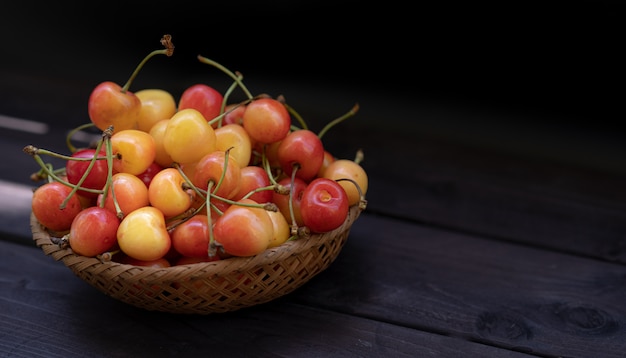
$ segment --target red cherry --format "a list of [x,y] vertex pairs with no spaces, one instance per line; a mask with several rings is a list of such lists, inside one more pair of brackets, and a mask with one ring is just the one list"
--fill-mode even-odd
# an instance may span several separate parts
[[289,133],[281,142],[277,150],[278,160],[282,169],[287,176],[291,176],[294,169],[294,165],[298,166],[295,176],[308,181],[316,177],[324,161],[324,148],[321,140],[316,133],[306,129],[300,129]]
[[[80,186],[84,188],[100,190],[105,186],[108,174],[108,165],[106,159],[98,159],[95,163]],[[68,181],[72,184],[77,185],[87,170],[90,164],[90,161],[68,160],[66,163],[66,173]],[[72,155],[73,158],[85,158],[92,159],[96,153],[95,149],[88,148],[76,151]],[[98,196],[98,193],[78,189],[77,193],[86,198],[94,198]],[[106,157],[106,152],[102,149],[98,156],[101,157]]]
[[[178,104],[178,108],[179,110],[191,108],[198,110],[204,117],[209,122],[220,114],[223,99],[223,95],[215,89],[205,84],[196,84],[187,88],[182,94]],[[217,124],[212,124],[213,128],[217,128]]]
[[305,225],[313,232],[321,233],[330,231],[337,228],[344,222],[347,217],[349,209],[349,204],[347,195],[343,187],[333,180],[325,178],[316,178],[308,184],[302,195],[300,206],[301,215]]

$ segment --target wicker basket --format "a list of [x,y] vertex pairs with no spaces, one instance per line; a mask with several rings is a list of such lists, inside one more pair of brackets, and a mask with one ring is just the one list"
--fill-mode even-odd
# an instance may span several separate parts
[[199,263],[161,268],[136,266],[75,255],[70,248],[63,248],[52,242],[49,234],[31,213],[31,227],[34,240],[44,253],[63,263],[79,277],[107,295],[131,305],[148,310],[187,314],[207,314],[233,311],[270,301],[293,291],[327,268],[336,258],[347,240],[350,229],[362,210],[357,204],[351,208],[347,219],[341,226],[333,231],[287,242],[253,257],[235,257],[213,262]]

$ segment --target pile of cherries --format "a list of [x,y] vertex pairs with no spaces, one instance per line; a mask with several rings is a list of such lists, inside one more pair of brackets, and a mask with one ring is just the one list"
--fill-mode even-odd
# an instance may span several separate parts
[[[290,240],[305,239],[312,234],[333,231],[344,223],[352,206],[366,207],[367,175],[361,164],[362,154],[359,150],[354,159],[337,159],[323,147],[322,136],[328,129],[358,112],[358,104],[342,116],[330,122],[318,133],[309,130],[304,120],[282,97],[273,98],[267,95],[252,95],[242,81],[242,76],[207,58],[198,55],[199,61],[218,68],[232,79],[232,86],[223,94],[203,82],[186,88],[177,102],[172,94],[163,89],[147,89],[129,92],[130,84],[148,59],[159,54],[172,56],[174,48],[170,36],[166,35],[160,40],[165,49],[156,50],[146,56],[123,87],[107,80],[94,88],[88,100],[89,122],[68,133],[68,155],[30,146],[23,148],[41,167],[32,180],[45,181],[33,191],[32,212],[38,221],[60,245],[69,246],[78,255],[132,264],[165,267],[175,265],[218,260],[234,256],[252,256]],[[102,134],[101,139],[89,147],[75,148],[71,141],[76,132],[94,126]],[[55,168],[44,160],[44,156],[64,159],[65,167]],[[234,89],[243,90],[246,100],[228,103]]]

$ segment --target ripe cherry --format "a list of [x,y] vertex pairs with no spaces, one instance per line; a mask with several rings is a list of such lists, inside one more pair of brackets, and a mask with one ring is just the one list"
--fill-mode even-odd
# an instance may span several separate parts
[[348,198],[346,193],[343,187],[333,180],[325,178],[316,178],[309,183],[303,192],[300,207],[302,217],[304,224],[313,232],[322,233],[330,231],[340,226],[346,219],[349,211]]
[[59,182],[49,182],[40,186],[34,191],[31,204],[33,214],[42,225],[52,231],[61,232],[69,230],[73,221],[76,216],[82,209],[81,202],[77,195],[72,195],[66,203],[64,207],[61,206],[72,192],[71,188]]
[[120,221],[114,212],[108,209],[97,206],[92,206],[81,211],[74,219],[72,223],[69,235],[69,245],[76,254],[88,257],[94,257],[108,251],[117,244],[117,231]]
[[[102,190],[106,183],[108,174],[108,165],[106,159],[97,159],[88,173],[86,177],[80,186],[83,188],[98,190]],[[77,185],[86,172],[90,165],[91,161],[79,160],[68,160],[66,163],[66,173],[68,182],[72,184]],[[74,158],[80,158],[93,159],[96,152],[96,150],[91,148],[79,149],[70,156]],[[77,193],[86,198],[96,198],[100,193],[78,189]],[[102,149],[97,156],[98,157],[106,158],[106,152]]]
[[243,114],[243,126],[254,141],[265,144],[276,142],[282,140],[289,132],[291,124],[291,118],[289,113],[283,103],[275,99],[269,98],[261,98],[253,101],[248,104]]
[[287,176],[291,176],[293,171],[297,170],[295,176],[302,179],[307,182],[316,177],[324,160],[324,148],[321,140],[316,133],[306,129],[301,129],[290,132],[281,142],[277,150],[278,159],[281,167]]
[[98,128],[103,131],[113,126],[114,133],[121,130],[138,128],[138,121],[141,110],[141,100],[133,93],[129,91],[129,87],[139,71],[148,60],[155,55],[162,54],[169,56],[173,54],[173,47],[170,35],[164,35],[160,43],[167,48],[160,50],[156,50],[147,55],[137,67],[131,76],[123,87],[111,81],[105,81],[97,85],[92,91],[88,100],[88,114],[91,121]]
[[[223,101],[223,95],[218,91],[212,87],[205,84],[200,83],[191,86],[184,90],[178,103],[178,109],[180,110],[190,108],[198,110],[203,116],[208,123],[220,114],[221,108]],[[217,128],[217,124],[212,124],[213,128]]]
[[214,238],[217,243],[221,245],[226,252],[232,255],[245,257],[256,255],[267,249],[274,236],[272,220],[265,209],[259,207],[245,206],[238,204],[257,204],[252,199],[244,199],[235,204],[231,205],[215,223],[214,228]]

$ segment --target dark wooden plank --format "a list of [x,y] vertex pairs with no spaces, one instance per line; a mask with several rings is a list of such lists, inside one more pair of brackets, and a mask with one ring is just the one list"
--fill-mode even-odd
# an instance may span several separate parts
[[626,269],[625,265],[609,263],[427,227],[422,227],[363,213],[352,229],[350,238],[335,263],[316,280],[295,293],[295,298],[304,304],[318,305],[338,312],[375,319],[402,326],[458,337],[487,344],[544,356],[597,357],[622,357],[626,331],[622,329],[626,323],[625,291]]
[[201,356],[210,355],[234,357],[264,357],[287,356],[312,357],[413,357],[418,355],[481,357],[487,356],[510,357],[525,357],[521,353],[409,327],[400,326],[381,320],[339,313],[295,301],[289,295],[269,303],[229,313],[205,316],[191,315],[179,315],[146,311],[117,301],[101,293],[76,277],[63,265],[46,256],[37,248],[0,241],[0,355],[15,357],[86,357],[171,356]]

